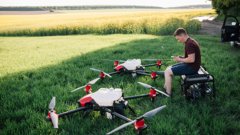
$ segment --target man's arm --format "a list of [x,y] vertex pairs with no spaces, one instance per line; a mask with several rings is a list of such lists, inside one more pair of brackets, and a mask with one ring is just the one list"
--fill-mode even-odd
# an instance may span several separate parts
[[177,56],[178,57],[174,57],[174,60],[178,62],[189,63],[194,63],[195,61],[195,53],[191,53],[193,54],[188,54],[188,57],[186,58],[181,58]]

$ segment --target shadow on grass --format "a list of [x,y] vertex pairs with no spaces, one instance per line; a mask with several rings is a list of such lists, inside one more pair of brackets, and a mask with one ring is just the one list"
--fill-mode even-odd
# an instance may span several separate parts
[[[56,106],[57,112],[68,111],[66,110],[73,109],[77,106],[76,101],[85,94],[82,90],[74,93],[70,93],[71,90],[86,83],[90,80],[98,76],[98,73],[88,70],[91,67],[102,69],[107,72],[113,71],[111,62],[102,61],[102,59],[117,59],[140,58],[168,58],[172,55],[178,54],[182,52],[183,47],[177,47],[175,39],[169,36],[164,36],[156,39],[144,40],[138,40],[120,44],[113,47],[103,49],[80,56],[72,58],[56,65],[29,71],[14,74],[1,78],[0,83],[1,106],[0,118],[1,120],[0,127],[2,134],[97,134],[104,134],[124,122],[119,120],[110,121],[103,117],[98,117],[99,113],[91,113],[89,117],[80,117],[78,113],[72,117],[68,117],[59,121],[60,125],[58,130],[53,129],[50,123],[44,119],[48,110],[49,102],[52,96],[56,96],[57,100]],[[218,96],[215,102],[208,100],[202,100],[198,103],[194,105],[186,102],[180,94],[179,82],[175,78],[174,87],[175,95],[171,102],[167,99],[158,99],[156,105],[147,100],[138,100],[130,102],[139,115],[160,105],[168,103],[168,107],[153,120],[149,121],[150,128],[146,129],[148,134],[175,134],[180,131],[185,134],[224,134],[228,133],[232,134],[239,133],[239,122],[240,118],[238,114],[240,112],[238,99],[240,96],[238,89],[240,88],[239,81],[239,67],[234,63],[239,61],[240,55],[236,53],[233,54],[231,49],[227,46],[220,46],[219,42],[215,45],[216,37],[211,42],[207,36],[196,36],[197,39],[201,40],[204,64],[217,79]],[[112,80],[108,79],[98,83],[92,87],[95,90],[102,87],[119,87],[124,89],[125,95],[141,94],[149,92],[135,83],[141,81],[161,87],[163,83],[163,77],[154,82],[150,78],[144,77],[138,77],[134,79],[130,76],[125,75],[120,77],[114,76]],[[132,130],[128,128],[123,134],[133,134]],[[167,65],[174,63],[171,61],[166,61]],[[229,69],[231,73],[225,74]],[[154,67],[149,70],[157,70]],[[222,60],[227,59],[228,61]]]

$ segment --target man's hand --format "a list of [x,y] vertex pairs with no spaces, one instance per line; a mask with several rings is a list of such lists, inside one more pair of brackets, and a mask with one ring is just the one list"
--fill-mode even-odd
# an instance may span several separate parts
[[183,59],[178,56],[174,56],[173,59],[174,61],[179,62],[183,62],[181,60]]
[[177,62],[191,63],[194,63],[195,59],[195,53],[191,54],[189,54],[187,58],[182,58],[179,56],[173,56],[173,60]]

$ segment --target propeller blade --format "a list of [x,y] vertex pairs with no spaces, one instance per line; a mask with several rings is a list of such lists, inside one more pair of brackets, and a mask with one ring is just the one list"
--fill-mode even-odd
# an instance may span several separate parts
[[95,78],[97,79],[92,80],[89,82],[88,83],[88,84],[92,84],[91,85],[96,83],[100,78]]
[[152,86],[141,82],[136,82],[146,88],[152,88]]
[[126,62],[126,60],[117,60],[122,63],[122,62]]
[[[173,59],[166,58],[162,58],[160,59],[142,59],[142,61],[153,61],[162,60],[167,61],[171,61]],[[173,58],[172,55],[171,58]]]
[[111,75],[105,72],[102,72],[110,78],[113,77]]
[[51,111],[54,110],[56,102],[56,98],[54,97],[53,97],[50,102],[49,104],[49,108]]
[[115,62],[113,61],[125,62],[127,60],[114,60],[108,59],[103,59],[103,60],[108,61]]
[[113,62],[115,60],[107,59],[103,59],[101,60]]
[[87,86],[85,85],[80,87],[79,87],[71,91],[71,92],[75,92],[76,91],[84,88],[85,87]]
[[122,125],[107,133],[107,135],[113,134],[114,133],[130,125],[131,125],[136,122],[136,120],[132,120],[134,121],[131,121]]
[[142,61],[157,61],[159,59],[142,59]]
[[96,83],[100,78],[96,78],[96,79],[90,81],[85,85],[77,88],[71,91],[72,92],[74,92],[81,89],[85,87],[89,84],[91,85]]
[[96,71],[99,72],[103,72],[101,70],[93,68],[90,68],[90,70]]
[[50,114],[51,120],[53,124],[54,128],[58,128],[58,116],[55,112],[51,112]]
[[92,68],[89,69],[91,70],[99,72],[102,72],[106,75],[111,78],[112,76],[109,74],[105,72],[98,69]]
[[157,91],[157,92],[162,94],[168,97],[171,97],[169,95],[162,91],[155,88],[153,89]]
[[162,105],[164,106],[161,106],[152,110],[148,112],[143,115],[141,116],[145,118],[150,118],[154,116],[159,112],[166,107],[166,105]]
[[168,97],[171,97],[169,95],[162,91],[157,89],[154,87],[153,87],[150,85],[140,82],[138,82],[139,84],[146,88],[152,88],[157,91],[157,92],[162,94]]
[[[146,113],[140,117],[138,118],[143,118],[141,117],[146,118],[150,118],[154,116],[159,112],[166,107],[166,105],[162,105],[164,106],[161,106],[150,111]],[[134,120],[129,122],[122,125],[107,133],[107,135],[113,134],[114,133],[122,129],[127,127],[127,126],[131,125],[137,121],[137,119]]]

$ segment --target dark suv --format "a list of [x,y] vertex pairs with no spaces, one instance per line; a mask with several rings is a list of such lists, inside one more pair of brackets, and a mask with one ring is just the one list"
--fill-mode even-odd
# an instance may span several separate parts
[[240,27],[239,22],[237,18],[238,17],[228,15],[228,16],[225,17],[221,30],[221,41],[224,42],[230,42],[231,45],[235,47],[240,46]]

